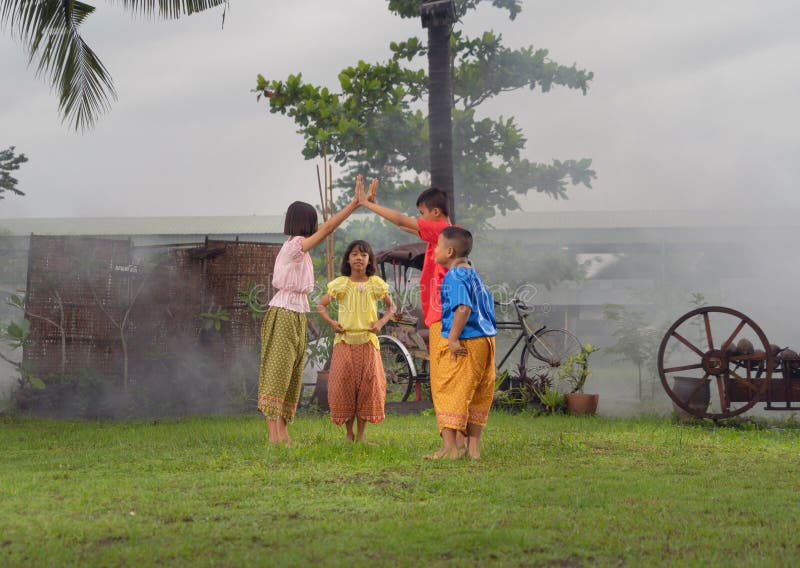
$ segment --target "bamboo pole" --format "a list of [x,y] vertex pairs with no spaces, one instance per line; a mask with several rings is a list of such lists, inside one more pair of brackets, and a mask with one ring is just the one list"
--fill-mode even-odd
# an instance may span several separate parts
[[[327,155],[327,149],[323,147],[323,174],[320,176],[320,168],[318,164],[316,165],[319,196],[321,209],[324,222],[327,222],[333,215],[334,210],[333,203],[332,165],[328,162]],[[326,275],[328,280],[332,280],[335,274],[334,265],[334,238],[332,233],[325,238],[325,261]]]
[[322,212],[323,217],[323,221],[327,221],[327,214],[325,208],[325,201],[323,197],[322,181],[320,176],[319,165],[317,164],[316,166],[319,194]]
[[[332,217],[334,213],[333,188],[332,177],[333,179],[332,170],[332,164],[328,163],[328,197],[329,215]],[[329,280],[332,280],[335,276],[335,258],[334,260],[335,248],[334,234],[333,232],[329,235],[330,245],[329,267],[328,271],[329,273]]]

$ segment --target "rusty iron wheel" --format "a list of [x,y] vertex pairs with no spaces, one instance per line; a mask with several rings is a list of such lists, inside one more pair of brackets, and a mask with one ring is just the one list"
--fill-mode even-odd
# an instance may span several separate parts
[[[753,320],[736,310],[719,306],[705,306],[688,312],[675,321],[665,334],[659,347],[657,367],[663,388],[677,407],[698,418],[725,419],[742,414],[764,399],[775,367],[775,358],[771,353],[770,345],[763,331]],[[742,335],[748,335],[756,347],[749,353],[739,353],[734,347]],[[680,395],[676,392],[679,382],[694,384],[686,391],[681,384]],[[700,401],[705,397],[709,402],[706,408]]]

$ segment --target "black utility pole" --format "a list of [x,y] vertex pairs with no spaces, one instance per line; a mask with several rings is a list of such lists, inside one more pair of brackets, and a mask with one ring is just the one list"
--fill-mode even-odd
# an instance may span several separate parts
[[424,0],[421,5],[420,12],[423,28],[428,28],[429,98],[429,113],[431,185],[445,191],[448,197],[450,222],[455,222],[453,175],[452,130],[452,91],[450,45],[451,26],[456,20],[455,6],[453,0]]

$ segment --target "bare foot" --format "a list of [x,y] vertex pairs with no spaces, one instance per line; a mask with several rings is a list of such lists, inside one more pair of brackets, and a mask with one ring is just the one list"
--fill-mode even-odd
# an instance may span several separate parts
[[348,432],[346,435],[346,439],[351,442],[355,442],[355,437],[353,433],[352,432]]
[[474,449],[470,448],[469,450],[465,452],[465,453],[469,459],[475,461],[479,461],[480,459],[480,450],[478,449]]
[[428,454],[424,455],[424,459],[433,460],[441,459],[443,456],[445,452],[445,448],[441,448],[432,454]]
[[454,447],[449,449],[442,448],[433,454],[425,455],[425,459],[437,460],[442,459],[456,460],[464,457],[465,451],[463,448],[458,448]]
[[444,459],[455,460],[462,459],[465,454],[465,450],[462,448],[455,447],[446,452],[442,457]]

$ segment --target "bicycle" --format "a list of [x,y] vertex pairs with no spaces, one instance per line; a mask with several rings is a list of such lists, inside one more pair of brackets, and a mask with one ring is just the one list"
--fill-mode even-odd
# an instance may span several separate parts
[[571,357],[581,353],[582,345],[578,338],[570,331],[560,328],[548,328],[545,324],[535,330],[530,327],[526,317],[534,310],[519,299],[513,298],[506,302],[495,301],[496,306],[505,307],[512,306],[516,313],[516,321],[506,321],[500,320],[496,322],[498,330],[518,330],[519,334],[497,365],[498,373],[520,343],[523,345],[520,357],[517,376],[509,373],[508,381],[507,388],[519,387],[524,378],[536,380],[540,383],[546,383],[549,387],[562,392],[569,392],[574,389],[560,380],[558,369]]
[[[560,382],[558,369],[570,357],[580,353],[582,345],[576,336],[566,329],[541,327],[534,330],[528,325],[527,316],[534,310],[521,300],[515,298],[505,302],[495,301],[495,305],[502,307],[512,306],[516,313],[516,320],[500,320],[496,322],[498,330],[518,330],[519,334],[496,366],[499,372],[520,344],[523,346],[519,361],[519,374],[510,377],[506,388],[519,387],[523,376],[545,382],[552,388],[564,392],[569,392],[570,388]],[[404,403],[416,389],[418,401],[430,379],[428,349],[414,318],[404,316],[387,324],[387,333],[379,336],[382,357],[387,379],[387,399],[400,397]]]
[[[412,392],[416,392],[416,400],[420,401],[424,395],[429,396],[429,354],[427,340],[428,329],[418,325],[422,313],[411,314],[413,302],[409,300],[410,270],[422,270],[426,243],[414,243],[398,246],[377,252],[376,261],[383,279],[393,282],[396,295],[397,314],[393,320],[387,323],[383,334],[379,335],[380,349],[387,381],[387,402],[407,401]],[[499,306],[514,306],[516,313],[516,321],[497,321],[498,330],[519,330],[519,335],[496,367],[500,370],[520,343],[524,342],[520,358],[518,379],[524,374],[530,378],[544,378],[546,383],[559,390],[565,390],[565,385],[559,385],[558,368],[571,356],[579,354],[582,346],[577,337],[567,330],[543,326],[535,330],[531,329],[526,318],[532,310],[521,300],[515,298],[506,302],[494,302]],[[392,269],[387,280],[387,267]]]

